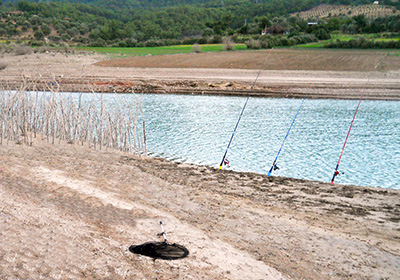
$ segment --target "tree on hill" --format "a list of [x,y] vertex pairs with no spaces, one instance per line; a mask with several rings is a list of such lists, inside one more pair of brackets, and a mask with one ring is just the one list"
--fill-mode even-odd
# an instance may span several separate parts
[[326,28],[330,31],[335,31],[340,29],[341,23],[339,19],[335,17],[334,18],[330,18],[327,23],[326,26]]
[[264,30],[272,25],[271,21],[265,16],[261,16],[263,17],[256,17],[255,19],[255,23],[257,23],[260,31],[259,30],[259,34],[261,30]]

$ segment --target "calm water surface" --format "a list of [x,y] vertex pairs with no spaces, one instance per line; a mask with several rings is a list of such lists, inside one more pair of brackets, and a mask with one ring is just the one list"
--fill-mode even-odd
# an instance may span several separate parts
[[[218,167],[223,156],[241,110],[246,98],[233,97],[163,95],[145,94],[143,101],[149,152],[153,156],[179,161]],[[335,168],[357,105],[359,101],[329,100],[306,100],[286,141],[278,160],[279,170],[273,171],[273,176],[281,176],[329,182]],[[334,180],[339,183],[400,189],[400,103],[388,101],[362,101],[340,164],[339,170],[345,172]],[[230,162],[230,169],[238,171],[248,171],[267,174],[291,123],[302,100],[298,99],[280,99],[250,98],[227,156]]]
[[[161,157],[171,160],[218,167],[221,161],[245,101],[245,97],[200,96],[148,94],[141,96],[127,95],[103,94],[104,105],[114,110],[124,110],[141,98],[146,124],[147,142],[149,154],[155,157]],[[273,176],[281,176],[320,181],[330,182],[359,100],[305,100],[302,108],[280,154],[277,164],[280,169],[273,172]],[[340,164],[339,170],[344,173],[334,179],[337,183],[400,189],[400,103],[392,101],[369,101],[364,100],[361,104]],[[250,98],[227,155],[231,170],[267,174],[298,109],[302,99]],[[92,102],[93,98],[99,99],[99,94],[84,94],[81,99],[85,102]],[[73,93],[65,93],[77,99],[77,95]]]

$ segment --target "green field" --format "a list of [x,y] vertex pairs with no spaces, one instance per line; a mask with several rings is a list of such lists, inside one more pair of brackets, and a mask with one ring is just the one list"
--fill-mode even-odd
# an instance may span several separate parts
[[[193,45],[178,45],[174,46],[154,47],[144,47],[126,48],[104,47],[77,47],[76,50],[91,51],[109,54],[115,54],[123,56],[134,56],[157,55],[163,55],[185,53],[189,53],[193,52]],[[223,51],[224,44],[208,44],[206,45],[199,45],[201,49],[201,52],[218,52]],[[247,45],[241,44],[235,44],[234,50],[245,50]]]
[[344,41],[349,41],[353,39],[356,40],[361,37],[363,37],[369,40],[378,41],[399,41],[400,39],[400,38],[385,38],[378,36],[380,35],[372,34],[361,34],[357,35],[341,34],[331,34],[331,39],[308,44],[298,45],[294,46],[296,49],[296,47],[305,48],[323,48],[329,43],[337,40]]

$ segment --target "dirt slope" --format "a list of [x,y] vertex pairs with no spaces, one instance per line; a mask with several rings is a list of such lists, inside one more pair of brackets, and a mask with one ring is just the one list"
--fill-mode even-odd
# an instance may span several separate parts
[[[398,191],[337,185],[282,178],[271,178],[264,175],[215,170],[211,168],[174,163],[156,159],[138,158],[115,151],[96,151],[82,147],[63,144],[51,145],[44,142],[36,142],[33,147],[0,144],[0,243],[0,279],[240,279],[396,279],[400,271],[400,236],[399,217],[400,195]],[[173,261],[153,261],[149,258],[132,254],[128,250],[130,245],[162,239],[156,235],[161,231],[158,222],[163,221],[169,241],[185,245],[191,253],[187,259]]]
[[98,66],[115,67],[140,67],[163,68],[200,68],[223,69],[246,69],[312,71],[373,71],[376,65],[381,62],[380,67],[380,71],[391,71],[400,69],[400,57],[399,53],[394,51],[374,50],[346,50],[312,49],[308,50],[300,49],[274,49],[273,51],[267,50],[238,51],[232,52],[178,54],[174,55],[130,57],[110,60],[97,63]]

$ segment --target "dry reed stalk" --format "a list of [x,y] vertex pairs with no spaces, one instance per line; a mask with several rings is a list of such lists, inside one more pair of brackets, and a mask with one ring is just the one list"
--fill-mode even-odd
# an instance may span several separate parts
[[59,144],[63,141],[72,144],[76,142],[83,144],[88,143],[95,149],[105,147],[112,147],[127,152],[132,152],[140,154],[147,153],[143,111],[141,107],[143,98],[138,98],[135,94],[131,106],[122,95],[116,97],[112,106],[105,105],[103,94],[92,93],[91,100],[86,100],[87,95],[80,93],[77,99],[58,92],[59,86],[55,80],[51,86],[42,79],[45,91],[27,92],[27,88],[37,89],[37,81],[25,79],[19,91],[8,91],[4,90],[0,96],[0,144],[12,142],[31,145],[38,134],[54,145],[57,139]]

